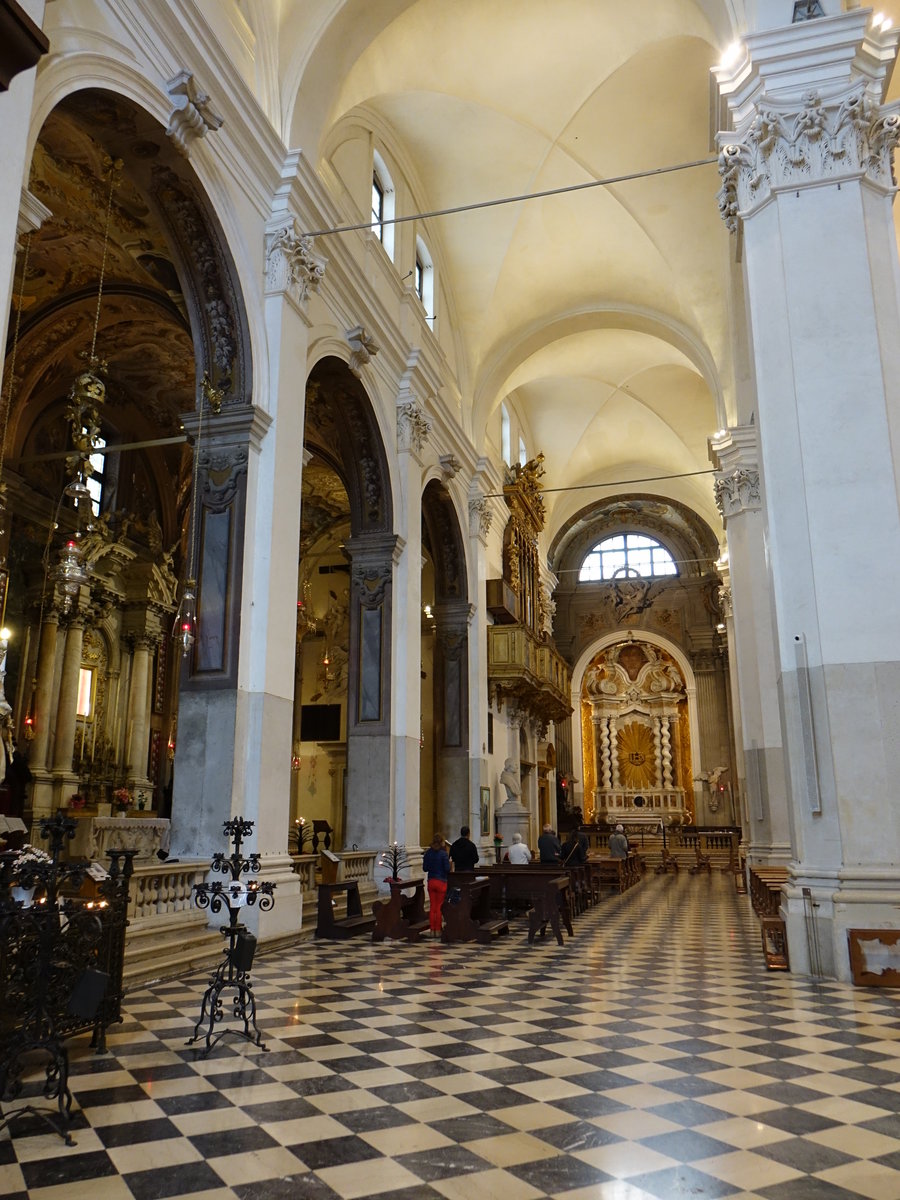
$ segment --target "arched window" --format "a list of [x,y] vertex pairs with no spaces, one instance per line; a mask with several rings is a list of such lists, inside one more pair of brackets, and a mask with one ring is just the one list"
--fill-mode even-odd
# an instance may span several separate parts
[[519,465],[523,467],[525,466],[528,460],[526,445],[524,439],[520,434],[519,441]]
[[417,237],[414,272],[415,290],[424,308],[427,319],[431,321],[435,315],[434,286],[434,273],[432,259],[427,247],[421,238]]
[[395,215],[395,192],[389,172],[380,154],[374,150],[373,156],[372,191],[371,207],[372,211],[372,232],[383,245],[389,256],[393,259],[394,247],[394,225],[384,223],[392,221]]
[[508,466],[512,466],[511,459],[511,440],[510,419],[508,410],[505,404],[501,402],[501,455],[503,460]]
[[613,534],[596,545],[584,559],[579,574],[579,581],[603,581],[612,579],[616,572],[626,568],[631,572],[646,577],[678,575],[677,567],[669,551],[654,539],[643,534]]

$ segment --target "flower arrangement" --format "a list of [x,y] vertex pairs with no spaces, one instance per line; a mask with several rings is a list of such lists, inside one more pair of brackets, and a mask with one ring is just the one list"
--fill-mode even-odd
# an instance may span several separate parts
[[84,796],[77,794],[70,795],[67,806],[71,810],[76,810],[84,808],[86,804],[86,800]]
[[12,862],[12,875],[15,880],[30,887],[35,881],[34,872],[39,868],[51,864],[53,860],[49,854],[41,849],[30,844],[25,844],[19,851]]
[[113,798],[116,809],[120,812],[125,812],[132,806],[132,797],[130,791],[124,786],[116,789],[113,793]]

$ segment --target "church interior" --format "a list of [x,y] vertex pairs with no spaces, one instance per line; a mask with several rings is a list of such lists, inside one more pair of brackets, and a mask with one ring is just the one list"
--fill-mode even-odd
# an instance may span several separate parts
[[[73,1150],[28,1117],[0,1149],[0,1195],[91,1198],[478,1197],[662,1200],[681,1195],[892,1200],[900,1194],[900,1122],[891,986],[900,986],[900,833],[893,772],[900,731],[900,293],[894,153],[900,138],[900,0],[659,0],[5,0],[1,14],[0,318],[6,337],[0,396],[0,838],[0,886],[48,878],[13,857],[61,820],[56,868],[120,924],[119,996],[106,1059],[72,1039]],[[390,881],[467,826],[488,877],[494,919],[516,908],[507,856],[515,834],[533,853],[548,826],[588,856],[569,881],[574,929],[560,930],[555,894],[536,943],[523,916],[489,946],[380,940],[391,904],[406,930],[412,908]],[[250,1044],[219,1043],[206,1059],[183,1047],[223,941],[216,913],[235,847],[230,912],[259,944]],[[0,895],[0,961],[32,916]],[[621,824],[631,845],[626,866],[609,861],[609,837]],[[79,865],[111,856],[111,881],[90,883]],[[0,1130],[14,1071],[0,1052]],[[488,899],[458,874],[467,913]]]

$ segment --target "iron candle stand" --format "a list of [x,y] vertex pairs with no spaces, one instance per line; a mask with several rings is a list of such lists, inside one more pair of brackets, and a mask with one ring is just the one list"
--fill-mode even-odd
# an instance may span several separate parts
[[[203,1037],[206,1042],[201,1056],[205,1058],[226,1033],[236,1033],[266,1051],[256,1020],[256,1004],[250,980],[250,973],[257,940],[238,919],[241,908],[255,905],[261,911],[269,911],[274,905],[274,883],[252,880],[245,882],[241,876],[258,874],[260,867],[259,853],[242,854],[241,845],[253,830],[254,822],[237,817],[224,823],[223,829],[233,846],[232,854],[216,853],[211,864],[211,872],[231,877],[225,881],[217,880],[195,884],[193,888],[195,904],[216,914],[227,908],[228,923],[220,926],[220,932],[227,941],[222,960],[211,978],[203,998],[199,1017],[187,1045],[192,1045]],[[234,991],[232,1005],[234,1019],[243,1023],[243,1029],[216,1028],[226,1017],[221,993]],[[206,1025],[205,1037],[200,1031]]]

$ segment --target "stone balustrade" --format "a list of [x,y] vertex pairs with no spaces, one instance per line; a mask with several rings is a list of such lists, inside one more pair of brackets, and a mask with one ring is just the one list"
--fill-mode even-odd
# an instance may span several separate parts
[[129,921],[138,921],[162,915],[193,911],[192,887],[206,878],[209,868],[208,860],[184,860],[177,863],[136,864],[132,879],[128,912]]

